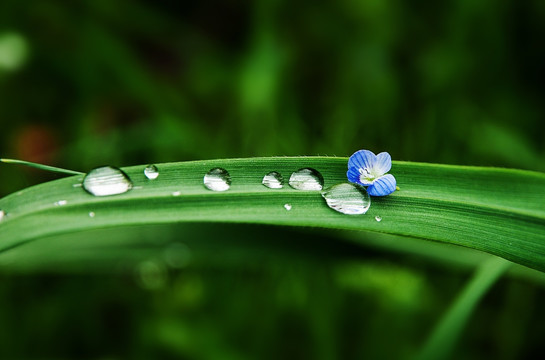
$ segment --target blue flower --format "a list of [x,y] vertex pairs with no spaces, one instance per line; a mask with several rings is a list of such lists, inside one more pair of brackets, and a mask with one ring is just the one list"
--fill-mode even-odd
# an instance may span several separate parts
[[349,181],[363,186],[367,186],[367,191],[369,195],[376,196],[385,196],[393,193],[396,189],[396,180],[393,175],[387,173],[391,168],[391,157],[389,153],[383,152],[376,155],[372,152],[367,150],[359,150],[349,158],[348,165],[347,177]]

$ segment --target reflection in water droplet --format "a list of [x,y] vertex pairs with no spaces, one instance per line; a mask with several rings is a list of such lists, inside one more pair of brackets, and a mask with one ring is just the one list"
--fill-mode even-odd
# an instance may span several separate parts
[[63,206],[67,204],[67,201],[65,200],[60,200],[56,202],[53,204],[56,206]]
[[176,191],[172,193],[172,196],[176,197],[181,195],[181,192],[180,191]]
[[351,183],[341,183],[328,188],[321,194],[330,208],[341,213],[350,215],[365,214],[370,206],[370,198],[365,188]]
[[132,188],[132,183],[127,174],[126,174],[121,170],[115,167],[107,166],[92,169],[83,179],[83,187],[86,191],[95,196],[106,196],[120,194],[127,192]]
[[92,212],[92,211],[88,213],[88,216],[92,218],[96,217],[95,216],[95,212]]
[[284,205],[284,208],[288,211],[290,211],[292,209],[292,205],[287,203]]
[[375,220],[378,222],[381,222],[382,221],[382,217],[378,216],[375,216]]
[[265,186],[272,189],[278,189],[283,188],[283,178],[281,174],[275,171],[272,171],[264,176],[262,183]]
[[186,244],[182,243],[173,243],[166,248],[164,252],[164,257],[165,261],[170,267],[175,268],[181,268],[186,266],[189,264],[191,257],[191,252],[189,248]]
[[214,168],[209,171],[204,177],[204,184],[207,189],[214,191],[225,191],[229,189],[231,184],[231,179],[229,173],[225,169],[219,168]]
[[166,284],[167,278],[167,271],[163,263],[151,260],[147,260],[149,261],[144,261],[139,264],[136,270],[137,274],[137,278],[139,282],[142,287],[149,290],[153,290],[161,288]]
[[292,173],[289,180],[289,185],[293,188],[299,190],[322,190],[324,182],[322,175],[317,171],[311,168],[304,168]]
[[154,180],[159,176],[159,172],[156,166],[151,164],[144,169],[144,173],[146,177],[150,180]]
[[4,210],[0,210],[0,223],[7,215],[7,214]]

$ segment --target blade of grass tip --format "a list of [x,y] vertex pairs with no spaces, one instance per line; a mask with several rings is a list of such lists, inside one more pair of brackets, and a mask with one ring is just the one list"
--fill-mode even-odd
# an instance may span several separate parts
[[81,175],[85,173],[61,168],[40,164],[26,161],[13,159],[0,158],[0,162],[11,164],[23,165],[40,169],[42,170],[54,172],[67,174],[72,175]]
[[416,357],[417,360],[439,359],[447,359],[461,334],[466,323],[481,299],[498,279],[506,272],[512,263],[504,259],[497,257],[493,257],[480,265],[471,279],[432,332],[421,352]]

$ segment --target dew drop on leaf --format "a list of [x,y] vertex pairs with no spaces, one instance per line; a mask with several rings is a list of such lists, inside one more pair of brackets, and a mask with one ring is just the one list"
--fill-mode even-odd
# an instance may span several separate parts
[[4,210],[0,210],[0,223],[7,215],[7,214]]
[[292,209],[292,205],[288,203],[286,203],[285,205],[284,203],[284,208],[288,211],[290,211]]
[[304,168],[292,173],[289,180],[289,185],[293,188],[299,190],[322,190],[324,182],[322,175],[314,169],[310,168]]
[[176,197],[181,195],[181,192],[179,191],[174,191],[176,192],[172,192],[172,196]]
[[281,174],[275,171],[272,171],[265,175],[262,181],[262,184],[267,187],[273,189],[279,189],[283,188],[283,178]]
[[225,191],[229,189],[231,184],[231,178],[229,174],[226,169],[220,168],[212,168],[209,172],[205,174],[203,181],[206,188],[213,191]]
[[375,220],[378,222],[381,222],[382,221],[382,217],[378,216],[375,216]]
[[132,183],[128,175],[118,168],[110,166],[104,166],[92,170],[84,177],[82,185],[85,190],[92,195],[97,196],[107,196],[121,194],[129,191],[132,187]]
[[95,212],[92,212],[92,211],[88,213],[88,215],[90,218],[94,218],[95,216]]
[[159,176],[159,172],[156,166],[151,164],[144,169],[144,175],[150,180],[154,180]]
[[53,204],[56,206],[63,206],[67,204],[67,201],[65,200],[60,200],[56,202]]
[[351,215],[365,214],[368,210],[371,203],[370,198],[364,187],[350,183],[342,183],[330,187],[322,192],[322,196],[326,201],[327,205],[334,210],[344,214]]

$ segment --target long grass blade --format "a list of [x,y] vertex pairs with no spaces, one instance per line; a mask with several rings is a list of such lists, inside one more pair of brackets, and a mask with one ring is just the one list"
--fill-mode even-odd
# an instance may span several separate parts
[[479,302],[500,277],[503,274],[507,271],[512,263],[497,257],[493,257],[478,267],[474,275],[433,331],[432,332],[421,352],[416,358],[418,360],[439,360],[448,358],[461,335],[466,324]]
[[50,166],[37,163],[20,160],[3,158],[0,158],[0,162],[8,164],[14,164],[27,166],[47,171],[61,173],[71,175],[79,175],[84,174],[81,172]]
[[[545,175],[541,173],[508,169],[456,166],[403,162],[394,162],[391,173],[396,176],[400,190],[386,197],[372,199],[371,207],[365,215],[344,215],[328,208],[319,191],[306,191],[296,190],[286,185],[281,189],[269,189],[261,184],[264,175],[273,170],[279,172],[287,179],[293,171],[307,167],[315,168],[324,176],[325,188],[346,181],[347,158],[309,157],[230,159],[158,164],[159,178],[150,181],[144,174],[144,166],[135,166],[122,169],[131,177],[134,186],[128,193],[113,196],[95,197],[81,189],[82,176],[69,177],[38,185],[0,199],[0,207],[6,214],[0,224],[0,251],[15,248],[30,241],[59,234],[74,233],[106,227],[187,222],[209,222],[244,223],[375,231],[459,245],[480,250],[541,271],[545,271]],[[232,184],[228,191],[219,192],[210,191],[203,186],[203,175],[215,166],[225,168],[231,174]],[[286,209],[285,204],[291,204],[291,211]]]

